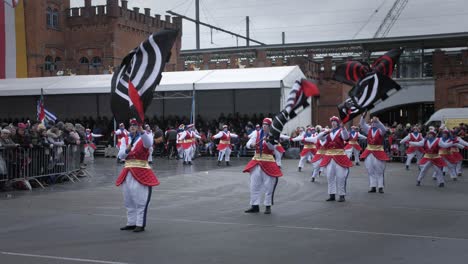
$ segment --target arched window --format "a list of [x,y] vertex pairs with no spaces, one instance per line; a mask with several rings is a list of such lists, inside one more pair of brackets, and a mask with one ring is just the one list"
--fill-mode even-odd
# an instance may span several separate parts
[[91,63],[93,67],[97,67],[102,65],[102,61],[100,57],[94,57],[93,56],[92,61]]
[[58,28],[59,20],[59,11],[56,9],[54,9],[52,13],[52,27],[57,28]]
[[55,67],[53,68],[58,69],[62,67],[59,67],[63,65],[61,65],[62,61],[61,57],[57,57],[56,56],[54,65]]
[[83,57],[81,58],[80,59],[80,64],[87,64],[85,65],[89,64],[89,62],[88,58],[84,57]]
[[50,71],[53,70],[53,60],[51,56],[46,56],[45,61],[44,68],[46,71]]
[[51,27],[52,25],[52,13],[53,13],[51,8],[47,8],[46,15],[46,23],[48,27]]

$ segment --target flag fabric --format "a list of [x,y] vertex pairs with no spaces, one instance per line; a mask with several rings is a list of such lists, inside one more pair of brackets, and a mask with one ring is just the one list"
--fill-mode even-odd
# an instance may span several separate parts
[[41,96],[39,100],[37,102],[37,120],[41,123],[45,125],[46,121],[54,121],[54,123],[57,119],[57,117],[52,113],[46,110],[44,104],[44,100],[42,92],[42,89],[41,91]]
[[3,0],[0,4],[0,79],[11,78],[23,78],[27,77],[27,62],[25,21],[24,10],[24,1],[12,0]]
[[272,142],[278,142],[281,133],[285,124],[290,120],[297,116],[298,114],[309,106],[307,99],[310,97],[316,97],[320,95],[320,91],[315,83],[307,80],[303,79],[299,81],[296,81],[291,90],[288,96],[285,107],[282,111],[275,115],[273,122],[271,126],[270,133],[269,137]]
[[337,106],[342,123],[348,122],[360,114],[375,107],[375,105],[385,100],[391,95],[401,89],[401,86],[391,78],[392,76],[395,64],[402,52],[402,49],[392,49],[376,60],[371,66],[355,61],[349,61],[337,67],[334,78],[338,81],[348,84],[353,85],[353,87],[348,94],[349,97],[342,103]]
[[177,30],[163,30],[152,35],[133,50],[123,59],[119,69],[114,72],[111,83],[111,105],[112,111],[117,122],[124,122],[132,118],[136,118],[140,123],[144,123],[144,114],[153,99],[153,94],[162,77],[161,73],[170,57],[172,47],[178,34]]

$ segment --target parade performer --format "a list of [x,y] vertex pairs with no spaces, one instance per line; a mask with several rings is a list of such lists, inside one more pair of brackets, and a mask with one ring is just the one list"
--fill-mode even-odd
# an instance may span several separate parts
[[183,164],[192,165],[192,160],[194,148],[193,143],[196,139],[197,138],[201,138],[200,136],[196,134],[193,130],[194,124],[190,124],[186,126],[186,130],[182,133],[179,139],[181,143],[181,145],[184,151],[184,159]]
[[[182,124],[178,126],[177,135],[176,145],[177,153],[177,159],[184,159],[184,149],[182,143],[183,140],[181,138],[185,133],[185,126],[186,125]],[[185,164],[185,159],[184,162]]]
[[[125,128],[124,122],[119,124],[119,129],[115,130],[114,133],[117,137],[117,142],[116,146],[118,150],[120,149],[121,141],[123,138],[127,140],[128,140],[128,137],[129,133]],[[120,160],[118,157],[117,160],[118,162],[122,162],[125,160]]]
[[359,132],[359,128],[356,126],[351,126],[351,130],[349,139],[345,146],[345,152],[350,160],[354,153],[354,159],[355,165],[359,166],[360,165],[359,160],[360,153],[362,149],[359,143],[359,139],[366,139],[368,138],[360,133]]
[[301,143],[302,141],[304,146],[300,154],[300,158],[298,166],[298,171],[301,172],[304,165],[305,161],[309,159],[313,159],[313,157],[317,151],[317,148],[315,144],[310,141],[306,140],[316,136],[315,129],[314,127],[308,127],[303,135],[300,135],[292,139],[292,141],[296,142],[300,141]]
[[120,230],[133,230],[133,232],[141,232],[145,230],[148,206],[151,199],[152,187],[159,185],[159,181],[154,173],[148,163],[149,149],[153,143],[153,136],[142,128],[136,120],[130,120],[130,134],[128,139],[123,138],[121,142],[121,146],[118,154],[119,158],[126,160],[125,165],[116,182],[116,186],[122,186],[125,204],[127,211],[127,224]]
[[265,213],[270,215],[274,197],[274,192],[278,182],[278,178],[283,175],[273,156],[275,148],[273,144],[267,141],[272,121],[270,118],[264,118],[262,125],[262,129],[258,131],[254,131],[246,145],[247,148],[255,148],[255,154],[251,161],[246,166],[242,172],[250,172],[250,202],[251,208],[245,211],[247,213],[258,213],[262,191],[265,191],[264,205],[266,206]]
[[[153,163],[153,150],[154,152],[153,143],[149,149],[148,163],[151,164]],[[153,138],[154,136],[154,135],[149,125],[150,124],[146,124],[144,127],[146,133],[150,134]]]
[[[407,156],[406,163],[406,170],[409,170],[409,167],[413,158],[416,156],[417,160],[417,164],[418,164],[423,155],[424,151],[422,147],[417,147],[410,145],[406,151]],[[422,140],[423,138],[421,133],[419,132],[419,128],[415,125],[412,130],[412,133],[410,133],[404,138],[400,141],[400,144],[404,144],[407,142],[418,142]]]
[[[319,139],[318,136],[320,134],[317,134],[317,138],[315,142],[317,149],[317,151],[311,161],[313,169],[310,180],[311,182],[315,182],[318,177],[320,176],[324,169],[320,167],[320,165],[322,158],[326,151],[326,138]],[[322,128],[319,124],[315,128],[317,133],[321,132]]]
[[453,146],[453,142],[451,138],[450,132],[448,129],[444,128],[442,131],[442,136],[440,137],[440,141],[444,143],[451,144],[451,146],[449,147],[445,147],[441,146],[439,149],[439,154],[444,161],[451,178],[453,181],[457,181],[456,165],[458,161],[457,157],[453,155],[451,151],[451,147]]
[[[281,168],[282,164],[282,159],[283,155],[285,152],[285,150],[281,143],[279,143],[275,145],[275,150],[274,152],[275,160],[278,166]],[[285,140],[289,141],[290,139],[290,137],[286,135],[281,134],[280,137],[280,142],[283,140]]]
[[462,176],[462,169],[463,157],[460,153],[460,150],[458,149],[463,149],[468,148],[468,142],[465,141],[459,137],[456,137],[456,141],[458,141],[458,143],[453,146],[452,146],[451,150],[452,154],[457,161],[456,168],[456,172],[458,177]]
[[419,162],[421,169],[417,177],[417,186],[421,186],[421,182],[425,175],[427,171],[432,167],[435,172],[439,187],[444,187],[445,181],[442,172],[443,167],[446,166],[445,161],[441,158],[440,154],[440,148],[449,148],[454,144],[444,142],[439,138],[436,137],[436,133],[434,130],[430,130],[427,134],[425,139],[418,142],[409,142],[410,145],[418,147],[423,147],[425,153],[423,157]]
[[94,143],[94,139],[97,138],[104,136],[101,134],[95,134],[91,132],[91,129],[87,128],[85,131],[85,146],[84,144],[85,153],[89,153],[89,156],[91,160],[94,160],[94,151],[96,150],[96,146]]
[[231,137],[236,138],[239,136],[230,132],[227,125],[223,125],[223,130],[217,133],[216,135],[212,136],[212,139],[220,139],[219,143],[217,147],[218,153],[218,162],[217,164],[219,167],[224,156],[224,158],[227,166],[230,166],[229,162],[230,162],[231,147],[231,143],[230,141]]
[[374,193],[378,190],[375,189],[378,187],[379,193],[384,193],[384,174],[386,163],[389,159],[389,158],[385,152],[383,146],[384,136],[387,130],[377,117],[372,118],[370,127],[365,121],[365,114],[361,116],[360,124],[361,128],[367,135],[367,146],[363,153],[361,154],[360,158],[365,160],[365,165],[368,172],[370,191],[369,189],[369,193]]
[[346,183],[349,172],[349,168],[352,167],[352,163],[346,155],[344,151],[345,141],[349,138],[349,134],[346,128],[339,125],[340,120],[337,116],[330,117],[331,126],[330,130],[326,130],[318,135],[318,139],[326,138],[326,146],[325,144],[326,151],[323,155],[320,167],[325,167],[328,183],[328,191],[329,197],[326,201],[335,201],[337,193],[339,196],[338,202],[344,202],[346,193]]

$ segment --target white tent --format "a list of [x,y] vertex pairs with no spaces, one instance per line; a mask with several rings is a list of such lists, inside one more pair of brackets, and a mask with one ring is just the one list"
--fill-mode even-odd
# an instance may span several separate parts
[[[239,112],[256,113],[254,112],[275,113],[282,109],[283,103],[295,81],[305,77],[298,66],[286,66],[284,67],[275,67],[209,70],[174,72],[164,72],[160,85],[155,90],[161,94],[165,92],[186,92],[190,94],[194,91],[199,95],[203,95],[198,102],[196,114],[212,116],[222,113]],[[66,116],[82,114],[91,115],[97,111],[99,115],[110,113],[109,98],[112,75],[107,75],[90,75],[49,77],[0,80],[0,116],[34,116],[35,107],[32,98],[40,95],[42,88],[46,97],[47,107]],[[150,108],[154,113],[179,114],[189,115],[191,108],[188,101],[167,100],[164,104],[153,103]],[[299,124],[303,126],[310,123],[311,116],[310,107],[285,127],[285,132],[289,132],[291,128]],[[11,109],[20,105],[27,107],[17,113]],[[163,95],[157,99],[164,99]],[[48,95],[57,95],[55,98]],[[75,110],[80,107],[80,111]]]

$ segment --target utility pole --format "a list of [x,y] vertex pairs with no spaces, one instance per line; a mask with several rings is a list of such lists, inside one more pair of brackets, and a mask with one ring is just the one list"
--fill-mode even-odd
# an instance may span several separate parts
[[246,16],[246,45],[247,47],[251,46],[249,44],[250,35],[249,26],[249,16]]
[[284,46],[285,42],[285,32],[282,32],[282,43]]
[[195,17],[196,23],[195,21],[196,27],[196,49],[199,50],[200,48],[200,27],[199,10],[199,0],[196,0],[195,3],[196,19]]

